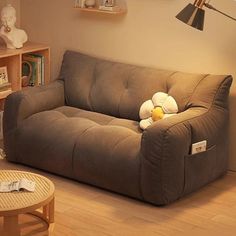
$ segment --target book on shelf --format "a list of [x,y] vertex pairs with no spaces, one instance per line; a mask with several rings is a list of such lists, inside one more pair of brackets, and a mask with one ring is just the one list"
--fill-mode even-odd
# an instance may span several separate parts
[[11,83],[7,82],[0,85],[0,92],[8,90],[11,90]]
[[0,99],[5,99],[8,95],[12,93],[12,89],[5,89],[7,90],[0,91]]
[[39,78],[39,85],[44,85],[45,83],[45,58],[44,56],[40,54],[30,53],[29,55],[35,58],[38,58],[39,60],[39,74],[38,72]]
[[6,82],[0,85],[0,99],[4,99],[5,98],[10,94],[12,93],[11,83],[7,82]]
[[45,83],[44,72],[45,68],[44,67],[45,62],[44,57],[43,55],[30,53],[31,54],[27,54],[23,55],[23,61],[25,61],[31,64],[32,70],[32,74],[30,79],[29,80],[29,86],[42,85],[46,84]]

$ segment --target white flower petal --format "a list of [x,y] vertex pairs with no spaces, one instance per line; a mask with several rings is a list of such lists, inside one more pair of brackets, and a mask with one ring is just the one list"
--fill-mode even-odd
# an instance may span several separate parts
[[168,96],[168,97],[165,101],[162,106],[162,108],[165,114],[170,114],[179,112],[178,111],[178,106],[175,100],[172,96]]
[[154,94],[152,98],[152,101],[155,107],[158,106],[160,106],[161,107],[168,97],[168,94],[162,92],[158,92]]
[[152,118],[148,118],[148,119],[141,120],[140,123],[140,128],[144,130],[149,126],[152,124],[153,124],[153,122]]
[[151,116],[151,112],[154,108],[154,106],[151,100],[148,100],[146,101],[141,105],[139,113],[140,119],[145,119]]

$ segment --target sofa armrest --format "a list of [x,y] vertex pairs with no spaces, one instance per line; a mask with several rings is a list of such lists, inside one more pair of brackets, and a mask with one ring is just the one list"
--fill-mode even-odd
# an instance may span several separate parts
[[[155,123],[143,132],[141,148],[142,154],[141,170],[142,174],[141,181],[141,188],[144,199],[152,202],[155,204],[166,204],[177,199],[189,191],[185,192],[186,179],[185,172],[186,165],[185,160],[186,157],[191,156],[191,146],[192,144],[200,141],[207,140],[207,150],[213,147],[217,147],[216,157],[212,157],[212,164],[219,163],[210,170],[212,176],[208,178],[213,178],[223,173],[227,167],[227,150],[226,145],[228,126],[228,110],[218,106],[213,106],[209,109],[199,107],[191,108],[174,116]],[[209,179],[204,179],[202,183],[198,183],[199,185],[193,186],[191,190],[192,191],[205,184],[211,180]],[[204,156],[203,158],[203,163],[199,164],[200,166],[204,165]],[[201,175],[201,169],[199,169],[199,175]]]
[[7,159],[10,161],[17,161],[16,139],[17,133],[17,129],[22,121],[32,115],[36,113],[44,111],[53,109],[57,107],[65,105],[64,90],[64,82],[61,80],[56,80],[48,85],[31,88],[16,92],[8,96],[6,100],[5,105],[3,117],[3,127],[4,145],[4,149],[6,153]]
[[3,125],[4,133],[12,129],[16,128],[21,121],[30,116],[36,113],[47,110],[53,109],[59,106],[63,106],[65,102],[64,95],[64,82],[61,80],[56,80],[48,85],[25,89],[14,93],[10,95],[6,98],[4,112],[3,121]]

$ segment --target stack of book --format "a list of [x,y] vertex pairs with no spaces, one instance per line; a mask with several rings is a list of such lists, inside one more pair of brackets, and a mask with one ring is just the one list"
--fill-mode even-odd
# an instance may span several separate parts
[[[30,71],[31,71],[29,80],[28,85],[29,86],[45,85],[45,78],[44,74],[45,62],[44,56],[40,54],[36,54],[30,53],[31,54],[27,54],[23,55],[23,62],[29,62],[27,63],[31,65]],[[22,66],[22,75],[23,75],[27,74],[27,70],[29,70],[24,66]]]
[[0,98],[5,97],[5,95],[7,95],[11,93],[12,92],[11,83],[7,82],[0,84]]
[[8,90],[11,90],[11,83],[7,82],[4,82],[6,83],[0,84],[0,92]]

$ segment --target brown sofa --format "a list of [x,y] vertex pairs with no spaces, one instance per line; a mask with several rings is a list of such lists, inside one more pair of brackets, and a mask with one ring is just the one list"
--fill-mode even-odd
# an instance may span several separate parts
[[[228,148],[227,138],[228,120],[228,95],[232,80],[231,76],[192,74],[140,67],[103,60],[67,50],[64,56],[59,79],[46,86],[38,87],[14,93],[6,99],[4,118],[4,143],[8,161],[21,163],[48,171],[123,194],[158,205],[167,204],[195,190],[212,181],[226,172],[227,168]],[[179,113],[175,116],[156,122],[144,131],[139,129],[139,111],[140,105],[158,91],[167,93],[175,98],[179,107]],[[191,155],[191,144],[207,139],[207,151]]]

